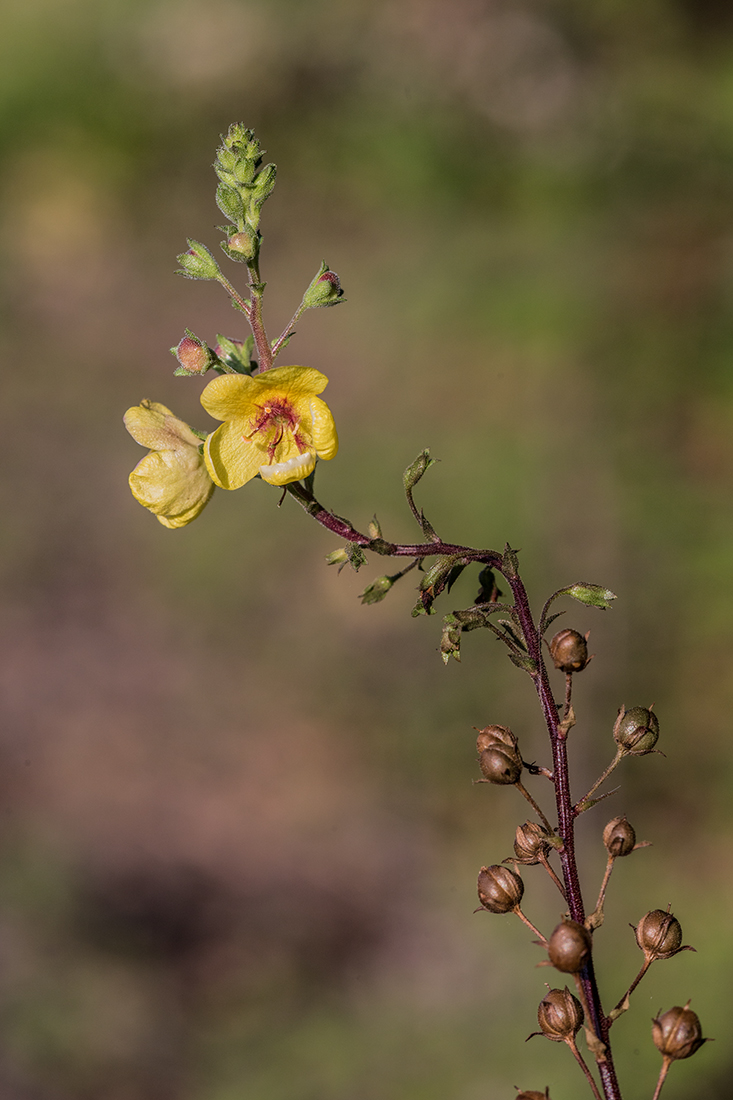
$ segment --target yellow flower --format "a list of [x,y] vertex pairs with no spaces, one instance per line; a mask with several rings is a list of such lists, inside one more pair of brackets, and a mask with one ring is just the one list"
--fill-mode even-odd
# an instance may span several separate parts
[[130,475],[129,484],[135,498],[158,517],[159,522],[170,528],[182,527],[192,521],[204,507],[215,489],[199,449],[201,441],[185,423],[176,417],[162,404],[143,400],[139,406],[129,408],[124,417],[125,426],[136,442],[151,449],[150,453],[141,460]]
[[211,381],[200,396],[203,406],[214,418],[225,422],[207,438],[205,449],[206,466],[214,482],[224,489],[237,489],[258,474],[270,484],[281,486],[308,476],[314,469],[317,457],[331,460],[338,450],[338,439],[332,415],[327,405],[317,396],[327,385],[327,378],[317,370],[300,366],[286,366],[269,370],[255,376],[237,375],[222,375]]

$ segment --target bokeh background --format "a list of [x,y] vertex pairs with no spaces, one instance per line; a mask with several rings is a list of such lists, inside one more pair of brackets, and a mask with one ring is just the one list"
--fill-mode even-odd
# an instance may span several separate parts
[[[104,0],[5,0],[0,38],[2,442],[0,737],[0,1093],[11,1100],[495,1100],[550,1083],[553,1099],[580,1099],[587,1088],[565,1048],[537,1039],[525,1045],[548,974],[520,921],[474,913],[477,868],[510,855],[514,827],[528,816],[515,791],[475,786],[474,725],[512,724],[527,758],[547,759],[531,687],[487,632],[468,636],[461,665],[441,666],[438,617],[411,619],[412,577],[377,606],[361,607],[357,593],[385,567],[372,560],[358,576],[324,566],[337,542],[264,483],[216,497],[192,527],[169,532],[133,501],[125,481],[142,453],[121,427],[123,410],[149,396],[203,429],[199,380],[173,378],[170,352],[187,325],[205,339],[245,333],[219,287],[174,278],[175,257],[190,235],[217,249],[212,152],[231,120],[254,126],[280,176],[263,218],[267,318],[273,336],[285,323],[323,257],[341,276],[349,303],[305,316],[286,360],[324,369],[343,444],[337,460],[319,468],[319,495],[362,528],[376,511],[388,537],[413,541],[400,472],[425,445],[441,460],[421,484],[418,498],[443,537],[479,546],[517,546],[534,601],[579,578],[605,584],[620,597],[606,614],[574,605],[563,621],[590,634],[595,660],[578,681],[572,781],[580,794],[612,756],[611,728],[617,707],[656,703],[665,754],[623,764],[618,795],[581,821],[581,860],[591,896],[602,877],[601,827],[623,811],[652,847],[616,867],[597,959],[607,1005],[615,1003],[641,962],[628,923],[671,902],[696,953],[655,965],[613,1033],[625,1096],[651,1097],[660,1059],[650,1041],[650,1016],[690,997],[715,1043],[671,1071],[665,1096],[728,1098],[733,1090],[730,1037],[733,608],[733,9],[720,0]],[[525,912],[547,932],[559,918],[559,900],[539,868],[528,868]],[[477,574],[465,572],[441,611],[472,602]]]

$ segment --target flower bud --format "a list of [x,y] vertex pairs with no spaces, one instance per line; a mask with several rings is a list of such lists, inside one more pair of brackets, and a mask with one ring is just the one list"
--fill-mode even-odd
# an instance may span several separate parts
[[198,242],[188,239],[189,250],[176,258],[181,267],[176,273],[192,279],[211,280],[217,279],[221,273],[213,257],[206,247]]
[[575,996],[571,994],[566,985],[565,990],[555,989],[550,990],[540,1003],[538,1010],[538,1022],[543,1034],[552,1041],[564,1041],[575,1036],[583,1024],[584,1014],[581,1004]]
[[635,831],[624,816],[613,818],[605,827],[603,833],[603,842],[610,856],[615,858],[628,855],[634,849],[636,842]]
[[221,248],[230,258],[238,262],[251,262],[258,256],[260,245],[260,237],[257,231],[252,229],[249,225],[245,225],[243,230],[230,234],[225,241],[221,241]]
[[522,771],[522,762],[518,754],[496,747],[491,747],[481,752],[479,759],[479,766],[484,777],[488,782],[501,785],[511,785],[517,783]]
[[576,973],[582,970],[589,960],[592,944],[591,935],[584,926],[572,920],[563,919],[561,923],[555,928],[548,943],[548,953],[550,961],[555,968],[565,973]]
[[617,744],[625,753],[640,756],[645,755],[653,751],[659,736],[659,722],[657,717],[650,708],[636,707],[627,710],[622,707],[614,726],[613,735]]
[[333,306],[343,300],[344,291],[341,287],[338,275],[329,269],[324,260],[319,270],[304,294],[302,303],[305,308],[315,308]]
[[489,867],[482,867],[478,877],[478,896],[482,907],[495,914],[502,914],[512,911],[518,907],[523,896],[524,888],[523,881],[517,873],[502,865],[493,865]]
[[178,361],[179,366],[174,373],[178,375],[187,375],[204,374],[217,360],[216,356],[207,345],[187,329],[186,334],[176,347],[169,349]]
[[549,835],[546,829],[538,823],[532,822],[527,822],[517,828],[514,843],[514,851],[519,862],[530,865],[542,862],[542,856],[546,856],[551,847],[547,839]]
[[642,917],[635,929],[636,940],[638,945],[648,959],[653,960],[671,958],[682,950],[682,931],[680,923],[671,913],[659,909],[649,912]]
[[576,630],[570,629],[565,629],[558,632],[551,640],[549,648],[556,669],[568,673],[578,672],[585,668],[589,660],[586,638]]
[[653,1020],[653,1040],[657,1048],[664,1057],[671,1060],[680,1060],[691,1056],[708,1040],[702,1036],[702,1031],[699,1019],[696,1013],[690,1009],[689,1000],[684,1007],[676,1006]]

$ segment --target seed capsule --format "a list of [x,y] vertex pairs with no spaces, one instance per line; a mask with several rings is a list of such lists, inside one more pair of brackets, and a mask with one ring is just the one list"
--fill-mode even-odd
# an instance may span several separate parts
[[534,822],[527,822],[517,828],[514,843],[514,850],[519,862],[530,865],[542,862],[542,856],[546,856],[551,847],[547,839],[549,835],[544,827]]
[[659,736],[659,722],[657,716],[649,708],[635,707],[628,710],[621,708],[613,730],[613,736],[620,749],[629,754],[643,756],[653,751]]
[[655,1045],[665,1058],[672,1060],[684,1059],[694,1054],[708,1040],[702,1036],[702,1031],[699,1019],[696,1013],[690,1009],[689,1000],[684,1007],[676,1006],[653,1020],[652,1032]]
[[581,1004],[566,986],[564,990],[556,989],[550,990],[540,1003],[538,1010],[538,1023],[544,1035],[552,1041],[564,1041],[575,1036],[582,1025],[584,1018],[584,1014]]
[[528,1091],[520,1091],[513,1100],[551,1100],[549,1092],[549,1088],[548,1086],[544,1092],[539,1092],[534,1090]]
[[592,942],[590,933],[584,926],[572,920],[564,919],[554,930],[548,943],[548,953],[550,961],[555,968],[565,973],[576,973],[582,970],[590,956]]
[[634,849],[636,842],[636,836],[633,828],[624,816],[613,818],[605,827],[603,833],[603,842],[609,854],[615,858],[628,855]]
[[671,958],[682,950],[682,930],[679,922],[671,913],[657,909],[647,913],[639,922],[635,930],[636,939],[638,945],[648,959],[654,960]]
[[576,630],[565,629],[558,632],[551,640],[549,648],[556,669],[568,673],[578,672],[585,668],[589,660],[586,638]]
[[479,759],[479,766],[484,777],[488,782],[503,785],[510,785],[516,783],[522,773],[522,762],[518,754],[512,754],[497,747],[491,747],[481,752]]
[[489,867],[482,867],[478,877],[478,897],[483,908],[495,914],[503,914],[514,910],[519,906],[524,892],[524,885],[522,879],[517,873],[502,865],[493,865]]
[[478,731],[477,744],[477,750],[479,754],[486,749],[492,747],[505,747],[516,751],[518,743],[517,739],[510,728],[497,725],[490,725]]

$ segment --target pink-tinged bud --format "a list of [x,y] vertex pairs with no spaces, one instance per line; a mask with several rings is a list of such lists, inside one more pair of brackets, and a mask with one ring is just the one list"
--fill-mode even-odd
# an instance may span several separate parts
[[176,357],[181,367],[191,374],[197,373],[201,374],[206,372],[210,364],[210,355],[207,348],[194,338],[186,336],[180,342],[175,351]]
[[302,303],[304,308],[316,308],[338,304],[343,298],[343,292],[338,275],[329,269],[324,261],[319,271],[306,291]]

